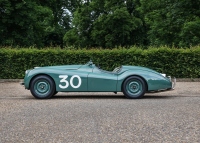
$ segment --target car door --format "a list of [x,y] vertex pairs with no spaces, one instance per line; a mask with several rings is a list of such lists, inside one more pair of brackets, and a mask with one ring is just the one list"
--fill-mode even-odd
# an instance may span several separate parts
[[56,87],[57,91],[65,92],[69,91],[71,92],[84,91],[88,91],[88,74],[92,72],[93,69],[94,68],[86,65],[84,65],[79,68],[80,69],[72,70],[66,70],[58,71],[56,75],[54,77],[56,78],[54,78],[57,84],[56,83]]
[[117,81],[117,74],[115,73],[105,71],[101,70],[100,70],[96,67],[94,67],[92,72],[90,74],[89,72],[88,79],[88,91],[93,91],[104,92],[109,91],[114,92],[116,91]]

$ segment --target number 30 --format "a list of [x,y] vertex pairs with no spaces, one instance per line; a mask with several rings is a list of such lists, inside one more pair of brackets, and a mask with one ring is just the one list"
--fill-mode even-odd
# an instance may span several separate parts
[[[72,87],[73,88],[79,88],[81,84],[81,82],[82,82],[80,77],[77,75],[73,75],[70,79],[70,84]],[[59,78],[61,78],[60,82],[62,83],[66,83],[65,84],[64,86],[60,84],[59,85],[60,88],[64,89],[68,88],[69,84],[68,80],[67,82],[68,75],[59,75]],[[78,85],[75,86],[73,83],[74,78],[77,78],[78,80]]]

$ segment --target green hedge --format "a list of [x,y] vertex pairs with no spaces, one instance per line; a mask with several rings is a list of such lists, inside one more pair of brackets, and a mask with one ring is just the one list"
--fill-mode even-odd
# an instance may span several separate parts
[[107,70],[111,70],[115,67],[121,65],[131,65],[144,66],[166,74],[174,76],[178,78],[200,78],[200,46],[195,48],[187,49],[171,49],[166,47],[156,48],[151,48],[144,50],[135,47],[128,49],[123,48],[110,50],[105,50],[93,49],[89,50],[83,49],[80,50],[72,49],[73,50],[56,48],[46,49],[32,49],[34,48],[26,49],[18,49],[4,48],[0,48],[0,79],[8,79],[23,78],[26,69],[30,69],[37,66],[65,65],[72,64],[83,64],[92,59],[95,64],[99,64],[103,69]]

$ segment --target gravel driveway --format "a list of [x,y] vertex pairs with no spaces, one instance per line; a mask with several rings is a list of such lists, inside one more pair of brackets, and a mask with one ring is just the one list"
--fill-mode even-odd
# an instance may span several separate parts
[[173,142],[190,143],[200,143],[200,82],[178,82],[175,90],[173,91],[158,93],[148,93],[143,99],[135,100],[126,99],[121,92],[115,95],[114,93],[59,93],[54,98],[47,100],[38,100],[33,97],[28,90],[26,90],[16,82],[0,83],[0,143],[19,142],[32,142],[47,143],[51,142],[60,143],[76,143],[80,142],[103,143],[125,143],[140,142],[144,143],[153,142],[160,142],[175,143]]

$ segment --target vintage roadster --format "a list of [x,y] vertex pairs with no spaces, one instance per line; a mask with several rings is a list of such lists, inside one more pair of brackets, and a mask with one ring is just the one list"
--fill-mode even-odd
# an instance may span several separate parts
[[173,82],[171,79],[171,77],[157,72],[148,68],[136,66],[121,66],[117,67],[112,71],[106,71],[102,69],[97,66],[90,61],[83,65],[70,65],[58,66],[36,67],[33,69],[25,71],[25,75],[24,82],[20,84],[25,85],[25,89],[31,90],[32,95],[36,98],[43,99],[50,98],[58,92],[112,92],[116,93],[119,92],[123,92],[126,97],[134,99],[142,98],[146,92],[165,91],[174,89],[176,81],[175,77]]

